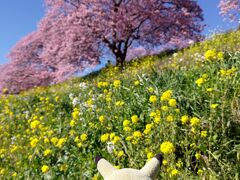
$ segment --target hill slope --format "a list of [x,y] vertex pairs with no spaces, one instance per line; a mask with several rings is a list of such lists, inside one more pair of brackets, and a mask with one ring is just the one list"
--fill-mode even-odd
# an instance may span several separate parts
[[158,177],[165,179],[179,178],[184,179],[239,179],[240,165],[240,55],[240,30],[224,34],[171,55],[166,55],[146,57],[141,60],[136,60],[126,65],[126,69],[122,72],[116,67],[110,67],[84,78],[79,78],[51,87],[39,88],[14,96],[0,97],[0,178],[8,178],[15,177],[27,179],[54,179],[58,178],[101,179],[93,160],[96,153],[101,155],[120,168],[126,167],[139,168],[150,158],[160,152],[164,154],[165,160]]

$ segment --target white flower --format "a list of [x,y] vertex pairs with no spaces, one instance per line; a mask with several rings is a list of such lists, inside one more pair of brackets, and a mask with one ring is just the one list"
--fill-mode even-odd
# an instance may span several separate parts
[[79,87],[83,89],[86,89],[87,88],[87,84],[84,82],[83,82],[79,84]]
[[108,142],[107,145],[107,151],[110,153],[112,153],[115,148],[114,149],[114,145],[113,142]]
[[178,53],[174,53],[173,56],[173,57],[177,57]]
[[91,107],[94,111],[95,110],[97,106],[96,105],[92,105]]
[[72,93],[70,93],[69,96],[70,99],[73,99],[74,98],[74,94]]
[[73,98],[72,102],[73,106],[75,106],[81,102],[79,101],[78,97],[74,97],[76,98]]
[[30,112],[28,111],[24,111],[23,113],[23,115],[24,113],[27,120],[30,116]]

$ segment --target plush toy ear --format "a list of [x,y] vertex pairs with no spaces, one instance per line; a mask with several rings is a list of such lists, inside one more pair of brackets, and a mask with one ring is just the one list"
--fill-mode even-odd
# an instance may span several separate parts
[[118,169],[114,168],[115,167],[111,165],[108,161],[104,159],[99,156],[98,155],[95,159],[96,165],[97,163],[97,168],[99,172],[103,177],[104,179]]
[[160,169],[160,167],[162,164],[163,156],[161,154],[157,154],[156,156],[146,163],[144,167],[140,170],[142,173],[153,179],[155,178],[157,174]]

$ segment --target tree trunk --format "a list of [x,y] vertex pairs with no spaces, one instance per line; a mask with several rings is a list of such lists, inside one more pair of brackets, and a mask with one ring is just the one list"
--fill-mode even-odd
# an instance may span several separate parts
[[116,58],[116,65],[120,67],[121,70],[123,70],[123,68],[126,56],[125,53],[117,53],[119,54],[115,54]]

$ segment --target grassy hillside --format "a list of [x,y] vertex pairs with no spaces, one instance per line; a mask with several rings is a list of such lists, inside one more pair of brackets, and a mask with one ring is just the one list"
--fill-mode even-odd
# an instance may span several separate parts
[[122,72],[116,67],[108,67],[99,72],[84,78],[77,78],[55,86],[35,89],[16,96],[1,96],[0,104],[0,179],[42,179],[101,179],[94,163],[94,156],[98,154],[107,159],[118,168],[128,167],[141,168],[147,160],[160,152],[164,155],[164,163],[157,178],[162,179],[240,179],[240,173],[240,51],[240,31],[217,36],[212,39],[185,49],[172,55],[163,55],[148,57],[128,63]]

